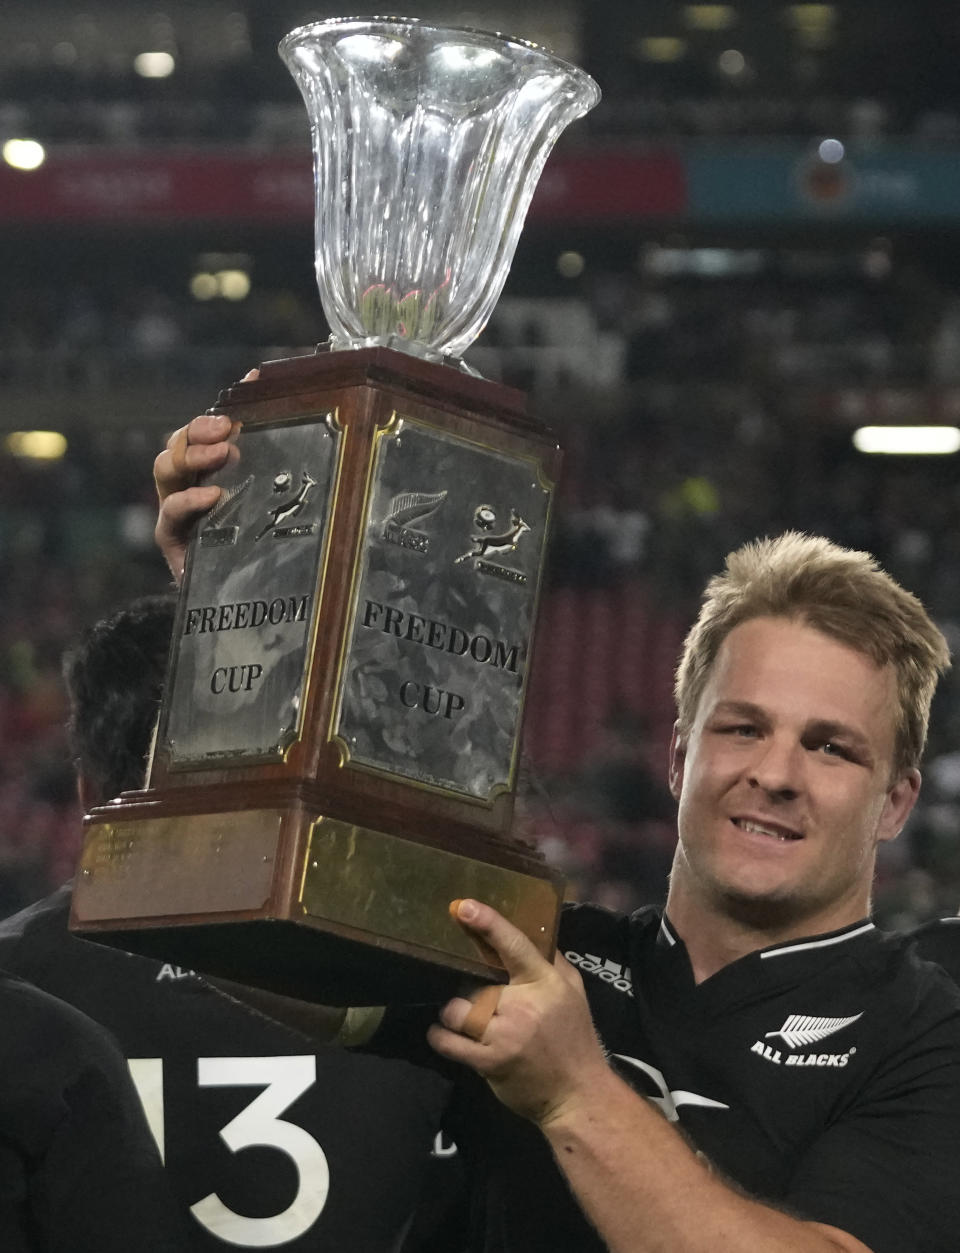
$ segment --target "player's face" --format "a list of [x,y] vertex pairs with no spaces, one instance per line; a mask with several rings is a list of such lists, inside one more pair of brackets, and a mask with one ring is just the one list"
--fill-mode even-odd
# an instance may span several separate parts
[[891,783],[897,691],[892,667],[878,668],[870,658],[809,626],[783,618],[763,617],[744,621],[731,632],[719,650],[687,741],[673,741],[670,786],[679,804],[679,844],[670,890],[721,912],[773,907],[772,916],[788,926],[793,922],[812,924],[809,934],[841,927],[862,917],[868,908],[876,844],[896,836],[916,798],[920,778],[915,770]]

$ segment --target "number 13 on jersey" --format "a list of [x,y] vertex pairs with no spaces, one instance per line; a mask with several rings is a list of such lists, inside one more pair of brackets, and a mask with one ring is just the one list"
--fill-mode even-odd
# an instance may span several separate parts
[[[193,1215],[206,1229],[225,1242],[241,1247],[264,1248],[286,1243],[306,1233],[323,1212],[329,1190],[329,1167],[321,1145],[302,1127],[280,1116],[316,1082],[316,1059],[313,1054],[258,1057],[210,1057],[198,1059],[197,1087],[254,1086],[264,1088],[218,1134],[233,1154],[251,1145],[273,1148],[287,1155],[297,1171],[297,1190],[288,1208],[273,1216],[252,1218],[234,1212],[213,1192],[190,1207]],[[128,1065],[162,1158],[165,1153],[165,1137],[162,1057],[131,1059]]]

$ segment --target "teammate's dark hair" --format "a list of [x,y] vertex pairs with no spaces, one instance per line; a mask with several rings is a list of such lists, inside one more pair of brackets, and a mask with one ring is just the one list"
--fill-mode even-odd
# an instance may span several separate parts
[[63,672],[70,703],[68,731],[77,769],[85,779],[90,803],[105,802],[123,791],[142,787],[162,690],[176,603],[173,595],[141,597],[122,610],[90,627],[64,659]]

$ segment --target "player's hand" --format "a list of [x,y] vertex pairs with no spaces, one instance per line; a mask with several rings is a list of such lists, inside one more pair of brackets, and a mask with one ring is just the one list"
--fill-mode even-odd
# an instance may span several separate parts
[[497,1097],[517,1113],[543,1125],[587,1096],[599,1076],[608,1077],[606,1059],[594,1028],[580,974],[558,954],[552,965],[545,960],[528,938],[493,909],[473,900],[460,901],[457,918],[474,936],[495,950],[510,976],[495,1011],[478,1038],[463,1034],[464,1025],[470,1026],[471,1001],[458,996],[446,1004],[428,1034],[430,1045],[444,1057],[466,1064],[486,1078]]
[[[177,583],[183,575],[187,544],[195,521],[217,502],[221,488],[210,484],[199,484],[198,479],[222,468],[237,452],[234,440],[240,426],[223,415],[200,415],[173,433],[154,462],[154,479],[160,504],[154,537]],[[241,381],[249,381],[258,377],[260,371],[250,370]]]

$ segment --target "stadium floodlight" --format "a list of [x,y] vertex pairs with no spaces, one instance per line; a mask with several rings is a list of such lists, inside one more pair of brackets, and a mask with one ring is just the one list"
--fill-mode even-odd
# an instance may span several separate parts
[[46,154],[43,145],[36,140],[19,138],[11,138],[4,143],[2,149],[3,160],[12,168],[27,171],[36,169],[43,164]]
[[154,52],[144,52],[137,55],[134,60],[134,68],[136,73],[142,77],[151,78],[165,78],[170,76],[176,68],[176,63],[172,54],[166,51],[158,51]]
[[8,453],[16,457],[28,460],[47,461],[59,460],[65,455],[67,448],[67,441],[64,435],[58,431],[39,430],[11,431],[4,440],[4,447]]
[[960,428],[946,425],[877,425],[858,428],[853,435],[853,445],[861,452],[873,454],[922,455],[945,455],[957,452],[960,447]]

